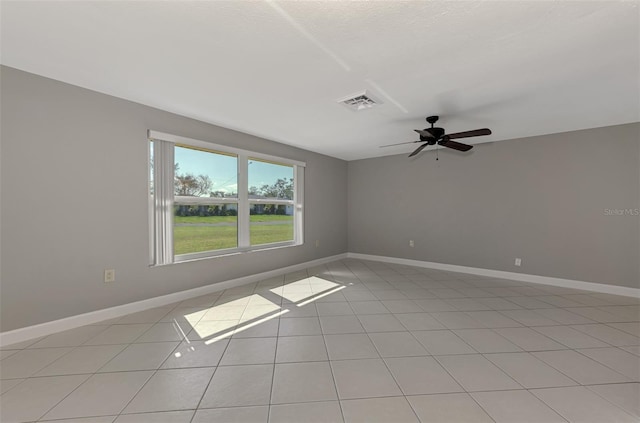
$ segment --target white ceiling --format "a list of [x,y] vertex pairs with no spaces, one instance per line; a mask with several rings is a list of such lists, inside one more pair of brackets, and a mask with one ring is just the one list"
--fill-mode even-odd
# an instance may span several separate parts
[[[2,64],[233,129],[347,160],[410,152],[413,145],[379,149],[380,145],[417,139],[413,129],[426,127],[426,115],[441,114],[441,124],[449,133],[485,127],[493,129],[493,135],[472,140],[477,143],[640,121],[640,18],[638,1],[565,1],[546,1],[282,2],[250,1],[206,2],[53,2],[1,1],[1,60]],[[385,103],[377,108],[355,113],[335,101],[367,89]]]

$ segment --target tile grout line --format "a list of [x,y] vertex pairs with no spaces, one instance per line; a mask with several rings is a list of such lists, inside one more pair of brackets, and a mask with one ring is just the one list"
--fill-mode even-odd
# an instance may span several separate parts
[[[340,410],[342,421],[346,423],[342,402],[340,399],[340,395],[338,389],[334,371],[333,366],[330,359],[328,349],[324,332],[322,329],[322,325],[320,321],[321,338],[322,336],[323,343],[325,350],[326,355],[327,353],[327,361],[329,369],[330,370],[333,382],[333,386],[336,394],[336,401],[338,402],[338,406]],[[345,302],[349,303],[348,300]]]
[[[229,342],[228,342],[220,356],[220,359],[212,374],[212,375],[203,391],[193,414],[190,420],[190,423],[193,422],[204,397],[212,382],[219,368],[221,367],[220,364],[225,355],[233,337],[233,332],[229,337]],[[249,302],[248,301],[243,311],[243,315],[248,306]],[[253,290],[257,289],[257,283]],[[224,290],[223,293],[220,298],[224,296]],[[204,313],[203,315],[199,321],[204,317]],[[211,307],[215,307],[215,301],[213,306]]]
[[[269,403],[267,406],[267,423],[271,420],[271,409],[273,401],[273,391],[275,380],[275,376],[277,361],[277,355],[278,347],[280,336],[280,332],[281,316],[278,316],[278,323],[276,333],[274,357],[269,394]],[[280,309],[283,310],[283,303],[280,304]],[[305,273],[307,273],[306,270],[305,268]],[[286,284],[286,279],[284,283]]]
[[43,418],[69,396],[83,385],[90,379],[92,375],[88,375],[86,379],[82,382],[75,388],[57,402],[45,412],[38,418],[37,417],[36,421],[41,421],[42,417]]
[[[387,371],[391,377],[402,396],[410,408],[417,420],[421,421],[416,411],[407,398],[405,393],[399,383],[397,379],[389,367],[386,361],[382,356],[378,348],[373,341],[369,335],[369,332],[365,332],[369,340],[377,351],[379,356]],[[410,331],[408,331],[411,337],[427,352],[429,352],[415,337]],[[394,313],[390,313],[395,319]]]
[[[125,405],[117,414],[116,420],[122,413],[126,409],[142,390],[146,387],[149,382],[158,372],[161,368],[162,364],[167,360],[165,359],[161,365],[156,369],[155,369],[151,375],[145,382],[136,392]],[[187,339],[187,335],[185,335],[182,341],[181,340],[176,348],[178,348],[181,342],[184,342],[184,339]],[[148,332],[146,331],[136,338],[136,340]],[[211,376],[212,378],[215,371],[214,371]],[[154,326],[152,325],[149,331]],[[135,343],[135,339],[133,343],[131,344]],[[194,414],[195,416],[195,411]]]

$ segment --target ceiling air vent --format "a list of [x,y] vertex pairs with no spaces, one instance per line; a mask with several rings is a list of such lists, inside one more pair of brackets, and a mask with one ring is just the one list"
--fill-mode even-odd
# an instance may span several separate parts
[[363,92],[340,99],[338,102],[342,104],[348,108],[353,111],[360,111],[369,109],[377,106],[383,103],[369,92],[365,91]]

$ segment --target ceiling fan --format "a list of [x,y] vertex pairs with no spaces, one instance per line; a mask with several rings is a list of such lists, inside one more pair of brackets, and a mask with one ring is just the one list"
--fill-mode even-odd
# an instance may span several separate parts
[[438,145],[460,151],[467,152],[474,146],[457,142],[451,140],[455,139],[472,137],[489,135],[492,133],[490,129],[486,128],[450,134],[445,134],[445,129],[433,126],[439,120],[439,116],[430,116],[425,119],[432,127],[421,130],[415,130],[420,136],[420,140],[380,146],[387,147],[398,145],[414,143],[423,143],[408,156],[413,157],[419,153],[425,148],[430,145]]

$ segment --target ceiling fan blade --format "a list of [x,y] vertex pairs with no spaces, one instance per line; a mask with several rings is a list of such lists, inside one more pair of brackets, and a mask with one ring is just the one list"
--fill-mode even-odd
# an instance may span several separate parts
[[409,155],[409,157],[412,157],[416,155],[421,152],[424,148],[428,146],[429,144],[425,142],[424,144],[420,146]]
[[418,143],[423,141],[417,140],[417,141],[405,142],[392,144],[379,146],[379,148],[382,148],[394,146],[407,144],[414,143]]
[[447,136],[451,139],[465,138],[469,137],[484,136],[489,135],[492,133],[490,129],[486,128],[482,128],[484,129],[480,129],[462,132],[455,133],[451,134],[447,134]]
[[468,151],[473,148],[473,146],[445,139],[445,140],[440,142],[439,145],[456,150],[465,152]]
[[430,138],[434,138],[434,136],[428,129],[426,130],[421,130],[415,129],[414,131],[421,135],[423,137]]

